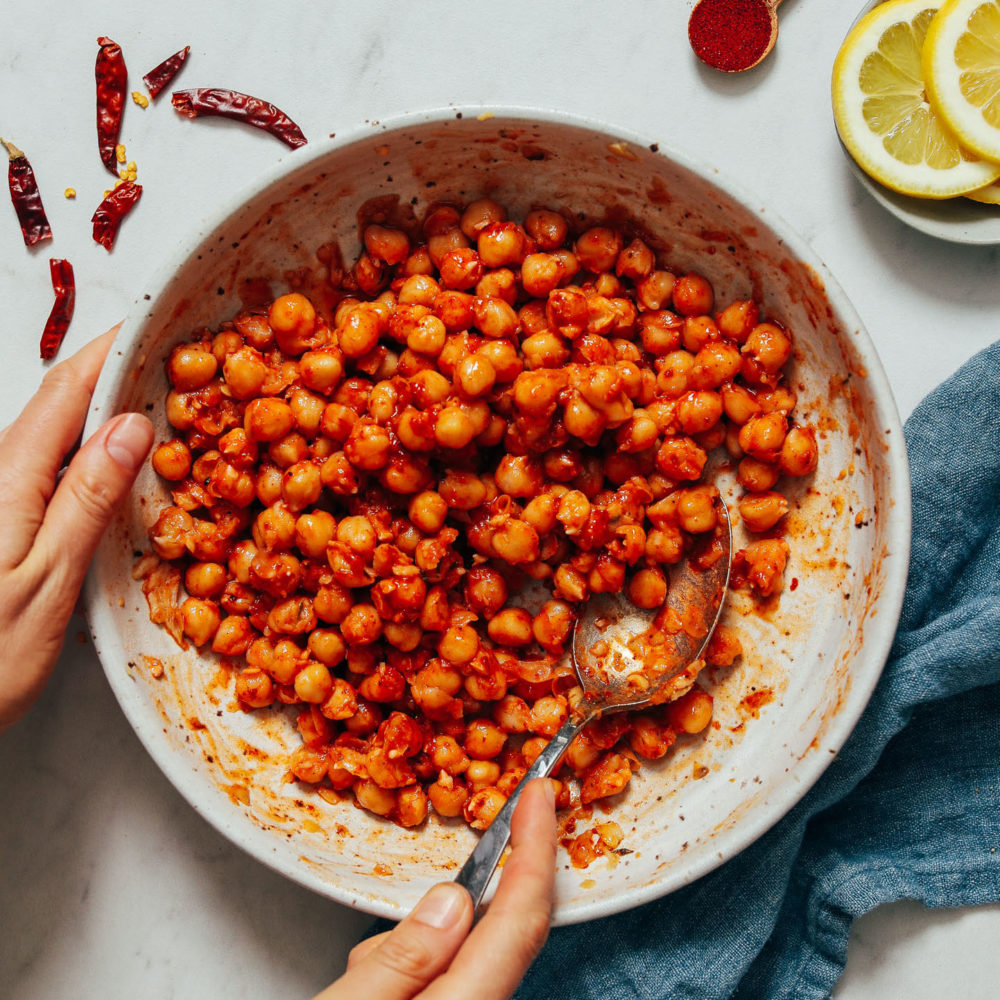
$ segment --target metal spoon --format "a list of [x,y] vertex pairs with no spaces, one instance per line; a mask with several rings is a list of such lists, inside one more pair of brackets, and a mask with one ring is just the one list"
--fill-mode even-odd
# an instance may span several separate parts
[[511,818],[522,788],[532,779],[548,776],[555,770],[571,742],[587,724],[607,713],[638,709],[668,701],[672,685],[687,684],[686,670],[701,657],[719,619],[728,587],[732,542],[731,522],[725,504],[716,498],[717,522],[715,532],[696,537],[695,549],[672,573],[664,607],[651,611],[637,608],[622,594],[598,594],[588,601],[585,614],[576,622],[572,646],[573,663],[581,688],[573,691],[570,716],[527,771],[522,780],[491,823],[454,881],[468,889],[477,911],[509,839]]

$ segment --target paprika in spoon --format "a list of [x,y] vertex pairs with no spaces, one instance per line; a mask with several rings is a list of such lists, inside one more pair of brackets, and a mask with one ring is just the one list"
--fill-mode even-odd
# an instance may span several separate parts
[[690,44],[698,58],[711,67],[724,72],[740,72],[756,66],[769,54],[775,43],[778,29],[776,11],[782,0],[700,0],[690,15],[688,30]]

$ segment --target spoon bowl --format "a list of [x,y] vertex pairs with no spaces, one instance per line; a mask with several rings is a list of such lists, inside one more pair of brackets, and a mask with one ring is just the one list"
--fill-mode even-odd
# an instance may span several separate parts
[[485,832],[455,880],[469,891],[477,912],[510,836],[510,822],[521,791],[529,781],[552,774],[572,741],[585,726],[603,715],[665,703],[683,695],[693,684],[699,671],[701,658],[719,620],[728,587],[732,556],[732,524],[724,501],[715,496],[716,524],[713,530],[697,537],[691,552],[672,572],[664,605],[650,610],[637,607],[623,593],[594,595],[575,624],[571,655],[580,686],[569,693],[571,711],[567,720],[536,759]]

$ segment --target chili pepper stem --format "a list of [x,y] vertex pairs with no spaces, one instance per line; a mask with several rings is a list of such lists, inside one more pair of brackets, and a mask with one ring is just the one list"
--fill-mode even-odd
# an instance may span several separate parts
[[7,152],[9,160],[13,160],[26,157],[25,156],[24,152],[14,145],[0,137],[0,145],[2,145]]

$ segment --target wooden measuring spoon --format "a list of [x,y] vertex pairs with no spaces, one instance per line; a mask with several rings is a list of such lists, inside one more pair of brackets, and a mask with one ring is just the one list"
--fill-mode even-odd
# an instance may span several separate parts
[[691,13],[688,26],[689,41],[693,50],[700,60],[715,69],[732,73],[745,71],[759,64],[773,49],[778,35],[777,9],[783,0],[700,0]]

